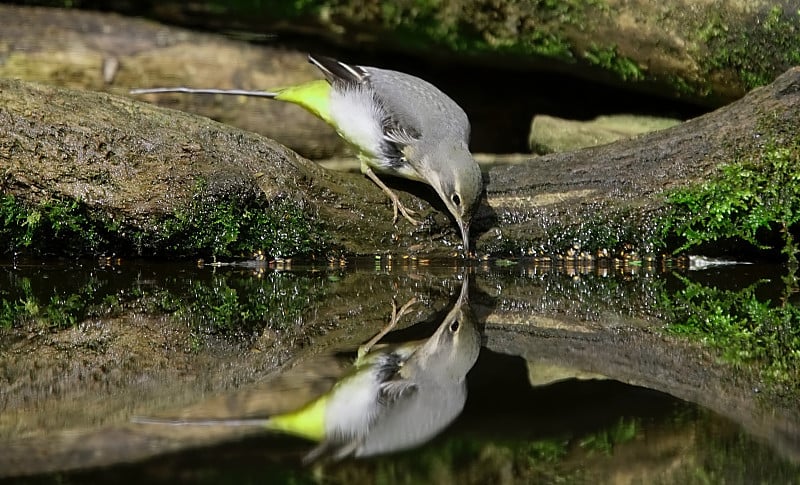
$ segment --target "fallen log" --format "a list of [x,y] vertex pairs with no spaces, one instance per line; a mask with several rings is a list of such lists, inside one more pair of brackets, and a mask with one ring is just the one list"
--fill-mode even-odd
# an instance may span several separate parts
[[[263,247],[274,257],[335,250],[347,254],[414,253],[443,256],[456,254],[458,236],[433,192],[425,186],[398,180],[404,204],[420,212],[425,224],[414,229],[401,221],[393,226],[390,207],[383,194],[360,175],[330,172],[261,136],[198,117],[107,94],[64,89],[4,79],[0,83],[0,160],[3,166],[2,188],[7,219],[26,221],[26,210],[39,210],[39,216],[74,214],[74,237],[94,237],[82,252],[110,252],[148,255],[213,253],[223,255],[242,254]],[[707,180],[723,165],[742,158],[756,160],[770,147],[797,147],[796,126],[800,125],[800,69],[796,68],[731,105],[669,129],[591,149],[533,158],[527,163],[488,170],[486,194],[472,227],[479,254],[510,255],[553,254],[579,242],[585,249],[632,244],[642,252],[654,249],[652,242],[665,223],[666,191]],[[3,248],[22,249],[31,221],[5,226]],[[68,228],[52,227],[49,235],[55,238]],[[797,150],[790,162],[797,163]]]

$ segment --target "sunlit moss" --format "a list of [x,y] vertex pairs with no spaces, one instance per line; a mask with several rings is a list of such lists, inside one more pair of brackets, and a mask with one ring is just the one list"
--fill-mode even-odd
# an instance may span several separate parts
[[768,145],[758,153],[741,157],[722,167],[718,175],[699,185],[680,189],[669,195],[668,200],[672,210],[663,229],[681,239],[678,252],[718,240],[736,238],[763,249],[770,247],[768,236],[777,232],[784,238],[781,250],[791,264],[796,265],[798,248],[791,231],[800,219],[800,140],[794,140],[791,144],[784,146]]
[[191,255],[204,254],[227,257],[234,256],[249,256],[260,249],[272,257],[285,257],[323,253],[327,247],[327,238],[314,216],[299,203],[289,199],[275,199],[268,201],[255,192],[248,194],[239,193],[218,195],[210,193],[204,183],[200,182],[190,203],[163,220],[153,235],[154,241],[144,243],[153,247],[153,252],[163,251],[169,254]]
[[47,199],[34,206],[23,203],[13,195],[0,195],[0,254],[4,254],[27,251],[36,254],[56,253],[61,254],[93,254],[110,249],[114,232],[119,228],[112,219],[103,220],[78,200]]

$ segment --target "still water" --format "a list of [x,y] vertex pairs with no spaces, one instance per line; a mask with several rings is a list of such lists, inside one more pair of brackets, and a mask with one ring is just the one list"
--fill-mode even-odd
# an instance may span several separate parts
[[[722,266],[696,271],[675,267],[543,266],[532,262],[488,261],[466,267],[451,262],[381,258],[327,263],[251,263],[223,266],[107,260],[65,263],[20,261],[0,263],[0,475],[8,483],[488,483],[800,483],[800,420],[790,384],[777,378],[765,380],[763,367],[730,364],[723,352],[686,337],[669,325],[684,312],[700,312],[697,294],[747,295],[767,306],[794,305],[792,294],[782,295],[781,267],[758,265]],[[263,429],[273,424],[233,427],[217,421],[273,418],[301,408],[320,396],[328,396],[325,427],[335,423],[337,431],[306,439]]]

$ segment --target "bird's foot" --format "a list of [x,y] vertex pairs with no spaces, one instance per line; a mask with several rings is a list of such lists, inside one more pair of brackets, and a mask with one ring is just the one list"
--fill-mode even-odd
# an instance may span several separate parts
[[358,354],[358,360],[369,352],[372,348],[377,343],[396,326],[400,319],[411,312],[412,307],[418,302],[417,298],[413,297],[398,310],[395,300],[392,300],[392,316],[389,323],[377,334],[367,342],[359,347]]
[[393,194],[394,196],[392,200],[394,205],[394,209],[393,224],[397,223],[398,216],[398,212],[402,214],[406,220],[407,220],[413,225],[419,225],[420,221],[411,216],[416,214],[416,212],[412,210],[405,207],[399,200],[395,194]]
[[399,197],[387,186],[377,176],[369,167],[364,172],[370,179],[384,191],[393,203],[394,207],[393,224],[397,224],[398,213],[400,213],[413,225],[418,225],[421,223],[412,216],[416,214],[416,212],[405,207],[399,199]]

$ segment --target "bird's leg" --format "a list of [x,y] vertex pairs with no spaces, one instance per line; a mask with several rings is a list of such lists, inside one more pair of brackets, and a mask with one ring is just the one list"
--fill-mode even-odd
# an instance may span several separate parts
[[369,178],[385,192],[394,204],[394,211],[393,224],[397,222],[398,210],[408,221],[414,225],[420,225],[419,221],[412,217],[416,212],[405,207],[400,201],[397,195],[387,186],[378,177],[372,170],[371,168],[367,168],[364,172]]
[[376,344],[395,327],[401,318],[410,312],[412,307],[417,303],[418,299],[414,297],[401,307],[399,311],[397,309],[396,302],[392,299],[392,316],[390,322],[377,334],[367,342],[359,347],[358,354],[358,359],[360,359],[370,351],[372,347]]

